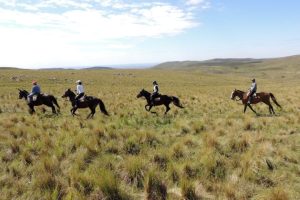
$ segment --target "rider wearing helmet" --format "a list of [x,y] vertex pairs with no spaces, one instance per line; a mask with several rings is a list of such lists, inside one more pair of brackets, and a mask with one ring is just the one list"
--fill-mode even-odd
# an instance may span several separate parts
[[28,103],[31,103],[33,100],[33,96],[35,95],[39,95],[41,92],[40,86],[37,84],[37,81],[33,80],[32,83],[33,86],[30,94],[29,94],[27,98],[28,98]]
[[82,84],[82,81],[80,80],[78,80],[76,81],[77,85],[76,90],[77,96],[75,98],[76,106],[78,105],[79,99],[83,97],[85,93],[84,92],[84,88]]
[[159,87],[157,82],[155,81],[153,81],[153,87],[154,85],[153,92],[150,97],[151,104],[154,105],[154,99],[159,96]]
[[256,92],[257,90],[257,84],[255,79],[252,79],[252,83],[250,89],[249,88],[250,92],[249,95],[248,104],[250,104],[253,96]]

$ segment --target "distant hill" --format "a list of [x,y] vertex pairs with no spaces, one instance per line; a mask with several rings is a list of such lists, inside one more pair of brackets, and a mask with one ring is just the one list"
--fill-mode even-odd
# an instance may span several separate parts
[[0,67],[0,70],[17,70],[21,68],[11,67]]
[[250,67],[267,68],[265,67],[280,68],[286,66],[299,68],[300,62],[300,55],[295,55],[297,56],[292,56],[279,58],[263,59],[241,58],[229,58],[225,59],[221,58],[214,59],[202,61],[183,61],[167,62],[154,66],[155,69],[206,69],[210,67],[222,67],[239,68],[246,67],[244,68]]
[[114,68],[110,67],[89,67],[87,68],[82,68],[80,69],[89,70],[110,70]]

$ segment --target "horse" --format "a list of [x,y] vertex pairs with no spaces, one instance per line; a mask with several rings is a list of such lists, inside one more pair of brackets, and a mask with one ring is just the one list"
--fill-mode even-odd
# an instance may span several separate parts
[[109,115],[102,100],[96,97],[91,96],[87,96],[83,97],[86,99],[83,101],[79,100],[77,106],[76,103],[76,99],[75,101],[76,94],[69,89],[67,89],[63,95],[62,98],[66,98],[68,97],[71,102],[72,107],[71,111],[70,109],[72,115],[74,116],[77,114],[75,113],[78,108],[80,109],[83,108],[90,108],[91,112],[87,117],[87,119],[92,118],[93,118],[97,105],[99,105],[101,112],[106,115],[109,116]]
[[[60,107],[57,102],[56,98],[52,95],[40,94],[41,95],[37,95],[37,97],[36,101],[32,101],[28,103],[28,105],[30,109],[30,111],[28,111],[32,114],[35,113],[34,105],[35,106],[45,105],[52,108],[52,113],[55,114],[60,111]],[[29,92],[25,90],[18,89],[19,91],[19,99],[20,99],[24,98],[27,103],[28,101],[28,99],[27,98],[29,94]],[[57,107],[57,112],[55,107],[55,106]]]
[[[174,105],[180,108],[184,108],[181,104],[179,99],[177,97],[173,96],[161,95],[158,97],[154,99],[154,105],[152,105],[150,98],[151,97],[151,93],[143,89],[138,93],[137,98],[143,97],[147,100],[147,104],[145,106],[145,110],[149,112],[153,106],[156,106],[165,105],[166,109],[166,110],[164,114],[168,114],[167,113],[170,109],[169,104],[173,102]],[[147,108],[148,106],[148,110]]]
[[[258,113],[252,108],[251,104],[256,104],[260,102],[262,102],[269,106],[269,111],[271,115],[274,114],[275,116],[275,112],[271,103],[270,98],[271,98],[276,105],[280,108],[282,108],[280,104],[277,101],[275,97],[272,93],[268,93],[264,92],[256,93],[256,95],[252,97],[250,104],[248,102],[249,97],[248,92],[240,91],[242,90],[236,90],[236,89],[232,92],[231,97],[231,99],[237,101],[242,100],[242,102],[245,106],[244,107],[244,113],[245,113],[248,106],[256,115]],[[237,96],[240,99],[236,99]]]

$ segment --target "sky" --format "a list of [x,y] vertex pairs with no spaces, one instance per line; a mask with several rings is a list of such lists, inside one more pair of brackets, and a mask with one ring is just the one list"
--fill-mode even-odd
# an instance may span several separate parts
[[300,54],[300,1],[294,0],[189,0],[141,0],[137,1],[127,0],[0,0],[0,67],[42,68],[55,67],[70,67],[103,66],[129,64],[158,63],[169,61],[202,60],[217,58],[264,58],[279,57]]

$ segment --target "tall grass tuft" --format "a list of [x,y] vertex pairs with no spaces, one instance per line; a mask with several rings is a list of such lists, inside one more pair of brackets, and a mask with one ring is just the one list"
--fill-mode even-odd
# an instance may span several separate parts
[[146,199],[149,200],[166,200],[167,198],[167,186],[162,182],[160,177],[152,172],[150,172],[147,179],[146,188]]
[[181,192],[184,200],[198,200],[199,198],[196,194],[194,185],[190,182],[186,180],[184,180],[181,185]]

